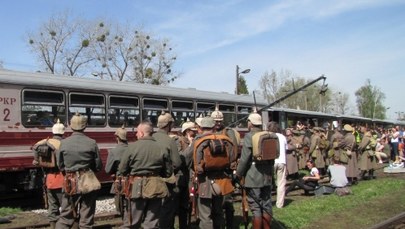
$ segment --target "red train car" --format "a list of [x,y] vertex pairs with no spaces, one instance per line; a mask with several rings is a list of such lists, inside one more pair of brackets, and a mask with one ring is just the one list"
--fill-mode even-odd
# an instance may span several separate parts
[[[224,93],[219,93],[152,85],[139,84],[131,82],[122,82],[63,76],[44,73],[32,73],[0,70],[0,194],[39,189],[42,185],[40,169],[32,165],[33,155],[31,148],[37,141],[52,135],[51,130],[52,125],[58,119],[67,127],[65,137],[72,133],[69,124],[70,117],[77,112],[88,117],[88,126],[84,133],[97,141],[104,165],[109,149],[115,146],[115,139],[113,135],[116,128],[125,124],[128,130],[130,142],[135,140],[135,127],[141,120],[148,119],[156,125],[157,118],[162,110],[169,110],[174,117],[177,129],[188,117],[192,120],[201,113],[211,113],[217,105],[224,114],[225,124],[234,123],[239,120],[237,127],[242,133],[247,131],[244,118],[251,112],[254,100],[251,96],[235,95]],[[97,175],[103,183],[111,183],[111,178],[102,171]],[[258,106],[265,106],[265,101],[259,101]]]

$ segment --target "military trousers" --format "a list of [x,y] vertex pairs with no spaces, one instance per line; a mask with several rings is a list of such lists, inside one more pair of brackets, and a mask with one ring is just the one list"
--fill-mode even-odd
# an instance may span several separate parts
[[198,198],[198,209],[199,217],[200,221],[199,226],[200,229],[220,229],[223,227],[224,221],[223,211],[222,207],[224,198],[223,196],[212,196],[212,198]]
[[57,221],[56,228],[60,229],[71,228],[75,221],[79,218],[79,228],[92,228],[94,221],[95,211],[96,207],[97,191],[92,191],[92,192],[85,194],[69,196],[70,195],[63,194],[62,198],[61,211],[60,217]]
[[126,229],[136,229],[140,228],[147,229],[155,229],[159,228],[159,219],[161,206],[162,202],[162,198],[145,199],[141,198],[131,199],[129,205],[126,209],[124,216],[124,222],[121,228]]
[[58,219],[60,214],[60,210],[62,199],[62,190],[61,188],[59,189],[49,189],[47,190],[48,206],[48,215],[47,215],[49,222],[56,222]]

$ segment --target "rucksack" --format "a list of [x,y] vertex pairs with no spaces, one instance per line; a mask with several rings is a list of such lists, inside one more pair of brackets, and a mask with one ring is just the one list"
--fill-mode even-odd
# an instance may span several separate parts
[[[204,171],[209,171],[222,170],[230,167],[231,159],[231,154],[233,150],[233,144],[231,139],[225,135],[221,134],[213,134],[204,136],[196,140],[194,144],[194,161],[195,171],[198,171],[197,167],[201,166]],[[199,164],[197,161],[197,150],[201,145],[203,148],[203,159]]]
[[277,134],[272,132],[266,131],[256,132],[252,137],[252,143],[253,159],[256,161],[263,161],[274,160],[279,157],[280,151],[280,149],[279,142]]
[[38,166],[48,168],[53,168],[57,166],[56,161],[56,156],[55,152],[60,146],[60,141],[56,139],[44,139],[36,143],[33,147],[33,149],[36,153],[38,157]]

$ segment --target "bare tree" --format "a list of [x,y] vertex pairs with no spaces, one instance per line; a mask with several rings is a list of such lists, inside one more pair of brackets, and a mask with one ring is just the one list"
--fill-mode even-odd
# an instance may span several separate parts
[[107,20],[97,20],[97,22],[76,19],[70,20],[69,13],[64,13],[51,18],[39,28],[37,32],[32,32],[28,34],[30,47],[32,52],[37,55],[40,63],[44,64],[44,70],[53,73],[59,73],[71,75],[91,75],[101,78],[106,78],[119,81],[128,80],[150,84],[169,84],[181,75],[172,70],[177,57],[173,52],[168,39],[160,39],[154,38],[151,34],[146,32],[141,28],[136,28],[128,24],[124,26]]
[[43,70],[54,74],[58,73],[74,75],[82,63],[78,63],[81,51],[86,47],[87,43],[85,42],[78,42],[74,43],[75,34],[80,24],[77,19],[71,19],[69,12],[66,12],[61,14],[56,14],[52,17],[35,31],[28,32],[29,45],[31,52],[35,54]]
[[[262,93],[269,102],[271,102],[278,99],[293,91],[294,91],[311,81],[298,76],[293,75],[292,71],[284,70],[277,74],[273,71],[271,74],[265,73],[262,77],[260,81],[260,86],[262,90]],[[296,109],[301,109],[314,111],[327,112],[330,108],[330,91],[326,91],[325,95],[321,95],[320,92],[321,86],[315,84],[295,94],[276,105],[282,107]]]

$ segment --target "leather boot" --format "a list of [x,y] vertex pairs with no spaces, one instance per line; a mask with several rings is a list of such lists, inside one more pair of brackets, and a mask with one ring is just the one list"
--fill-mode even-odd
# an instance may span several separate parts
[[268,214],[263,214],[262,218],[263,220],[263,229],[270,229],[272,218],[272,216]]
[[252,228],[255,229],[262,229],[262,218],[260,217],[253,217],[252,220]]
[[56,222],[50,222],[50,227],[51,229],[55,229],[56,227]]

